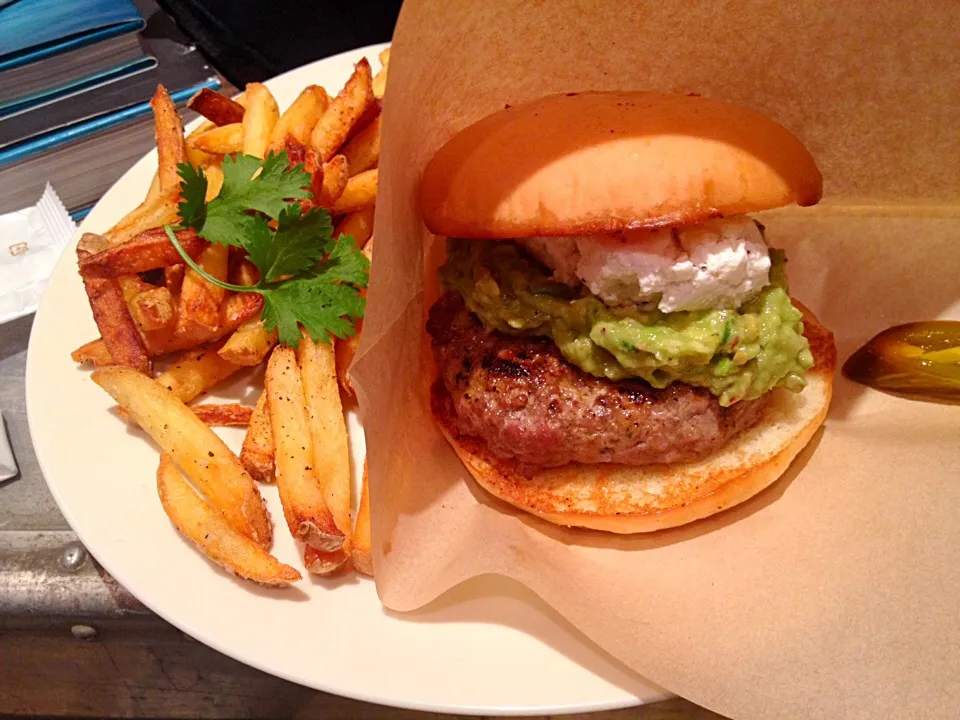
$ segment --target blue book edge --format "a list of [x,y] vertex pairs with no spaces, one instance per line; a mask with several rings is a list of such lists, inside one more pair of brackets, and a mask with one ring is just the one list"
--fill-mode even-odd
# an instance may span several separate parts
[[[142,102],[112,113],[102,115],[66,128],[12,146],[4,150],[0,150],[0,167],[18,162],[37,154],[58,148],[93,134],[137,119],[151,112],[150,102]],[[222,85],[219,79],[214,77],[207,81],[185,89],[171,93],[171,99],[178,106],[185,102],[202,89],[218,90]]]
[[0,61],[0,72],[32,63],[45,58],[67,51],[73,50],[121,35],[142,30],[145,26],[145,20],[139,19],[113,24],[93,31],[76,34],[27,50],[16,53],[7,58]]
[[24,110],[38,106],[93,88],[156,66],[157,60],[151,56],[145,55],[140,58],[127,62],[105,71],[98,72],[82,77],[58,87],[39,91],[5,103],[0,103],[0,119]]

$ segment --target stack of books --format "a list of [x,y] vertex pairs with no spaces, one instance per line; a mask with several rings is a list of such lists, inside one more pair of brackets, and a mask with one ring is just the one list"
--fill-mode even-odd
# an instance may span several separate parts
[[150,0],[0,0],[0,214],[35,204],[49,181],[71,213],[82,214],[140,157],[154,146],[152,116],[148,102],[158,84],[163,84],[180,106],[202,88],[219,89],[224,83],[191,43],[181,36],[174,23]]

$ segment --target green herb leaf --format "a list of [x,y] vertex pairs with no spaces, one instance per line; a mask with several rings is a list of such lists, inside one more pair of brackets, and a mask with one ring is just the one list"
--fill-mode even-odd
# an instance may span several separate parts
[[295,275],[311,269],[319,259],[329,252],[332,225],[328,212],[313,208],[302,215],[299,204],[292,204],[280,212],[275,236],[258,237],[245,244],[251,259],[260,269],[263,281],[269,284],[286,275]]
[[[261,281],[254,287],[243,287],[224,283],[206,274],[184,252],[171,228],[166,226],[168,236],[189,266],[210,282],[235,292],[258,292],[264,297],[263,321],[268,330],[278,329],[280,344],[296,346],[301,338],[301,325],[315,341],[328,342],[332,336],[343,338],[355,333],[355,324],[363,317],[365,302],[362,291],[368,284],[369,262],[349,235],[333,239],[331,218],[326,210],[313,208],[303,213],[298,200],[310,196],[310,178],[301,165],[289,168],[286,152],[262,160],[244,155],[225,158],[223,165],[224,181],[218,197],[206,204],[207,180],[201,171],[184,164],[178,169],[182,179],[180,213],[185,226],[193,227],[203,237],[211,242],[243,248],[260,271]],[[271,228],[269,219],[276,220],[276,229]]]
[[208,185],[207,179],[202,170],[187,163],[178,165],[178,174],[181,179],[180,190],[181,199],[178,205],[178,212],[183,222],[183,227],[191,227],[195,229],[202,227],[206,210],[205,198]]
[[354,334],[356,321],[363,317],[365,301],[356,287],[350,285],[330,282],[328,277],[320,271],[310,275],[285,281],[274,288],[263,292],[265,302],[262,317],[267,331],[278,330],[279,343],[296,346],[300,339],[299,322],[315,341],[329,342],[331,334],[342,339]]

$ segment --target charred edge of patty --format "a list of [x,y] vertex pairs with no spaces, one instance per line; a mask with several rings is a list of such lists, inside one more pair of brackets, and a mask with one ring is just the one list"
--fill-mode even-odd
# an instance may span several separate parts
[[761,421],[769,397],[739,403],[725,409],[707,389],[676,383],[658,390],[638,378],[615,382],[590,375],[564,359],[553,342],[544,338],[515,337],[486,329],[456,293],[446,293],[431,307],[427,324],[440,377],[432,399],[434,412],[454,435],[480,438],[494,456],[532,467],[553,467],[576,463],[610,463],[634,466],[676,463],[701,459],[721,449],[735,436]]

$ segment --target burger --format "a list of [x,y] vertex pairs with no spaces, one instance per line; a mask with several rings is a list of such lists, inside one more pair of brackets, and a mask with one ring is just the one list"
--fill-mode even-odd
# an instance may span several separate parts
[[645,532],[685,524],[741,503],[773,483],[811,440],[827,415],[836,360],[833,336],[789,292],[786,254],[772,246],[763,225],[749,215],[788,205],[811,206],[822,197],[822,178],[813,158],[797,137],[774,121],[750,109],[706,97],[642,92],[588,92],[555,95],[498,111],[454,135],[427,164],[420,183],[420,212],[440,251],[427,267],[425,319],[431,366],[430,408],[445,436],[477,483],[499,499],[553,523],[623,533]]

